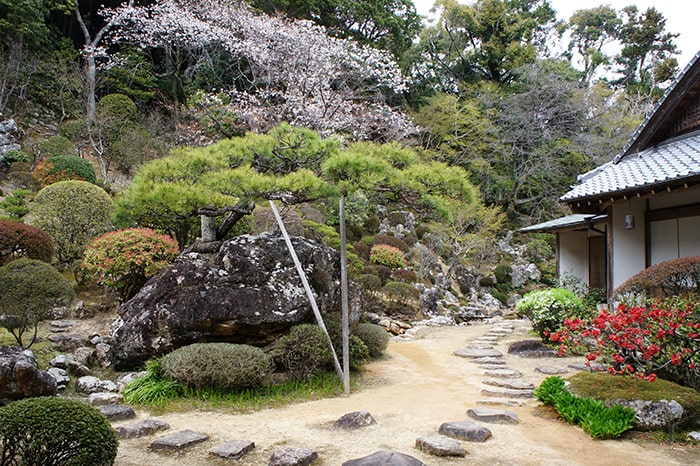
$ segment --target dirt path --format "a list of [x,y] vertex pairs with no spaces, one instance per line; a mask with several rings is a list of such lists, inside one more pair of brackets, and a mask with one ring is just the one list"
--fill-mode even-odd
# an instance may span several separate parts
[[[538,416],[538,401],[528,401],[525,406],[512,408],[521,419],[518,425],[483,424],[494,433],[485,443],[462,443],[469,453],[466,458],[439,458],[428,455],[414,448],[416,437],[434,434],[443,422],[467,420],[466,411],[476,406],[485,377],[478,365],[451,353],[488,332],[492,324],[466,327],[421,328],[413,340],[391,342],[385,358],[367,366],[362,387],[346,398],[326,399],[241,415],[197,411],[157,416],[171,424],[171,432],[188,429],[208,434],[211,439],[180,453],[161,453],[150,451],[148,445],[154,437],[121,441],[116,465],[267,465],[273,451],[287,447],[307,447],[317,451],[320,457],[313,465],[338,465],[347,460],[364,456],[383,449],[397,450],[415,457],[430,465],[591,465],[610,466],[663,464],[668,465],[700,464],[700,453],[662,445],[641,446],[629,440],[594,441],[580,429],[554,419]],[[565,366],[576,359],[522,359],[506,355],[507,366],[522,372],[526,380],[538,384],[545,376],[534,371],[535,367],[546,365]],[[256,449],[239,461],[228,461],[208,455],[208,450],[230,439],[245,439],[255,441]],[[367,409],[378,423],[360,431],[346,432],[332,429],[332,423],[345,413]],[[509,343],[528,338],[526,323],[515,321],[515,333],[499,340],[496,347],[505,354]],[[141,412],[138,419],[145,419],[149,414]]]

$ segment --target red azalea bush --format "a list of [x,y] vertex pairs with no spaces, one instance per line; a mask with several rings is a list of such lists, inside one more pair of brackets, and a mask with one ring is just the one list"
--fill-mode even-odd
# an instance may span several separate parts
[[150,229],[142,228],[132,228],[108,233],[101,236],[92,241],[85,252],[83,266],[86,272],[97,275],[99,279],[98,284],[112,288],[118,293],[121,303],[134,296],[147,280],[155,275],[178,256],[178,246],[176,241],[166,235],[159,234]]
[[4,220],[0,220],[0,265],[4,265],[10,261],[16,259],[23,257],[49,262],[52,260],[54,249],[53,242],[50,236],[42,229],[16,221]]
[[559,353],[563,354],[568,350],[584,349],[588,351],[586,356],[589,361],[599,360],[609,366],[609,372],[615,374],[631,374],[639,378],[654,381],[656,376],[700,390],[700,302],[691,298],[673,298],[653,304],[629,307],[620,304],[613,312],[603,311],[596,318],[589,322],[578,319],[566,319],[561,330],[550,335],[550,340],[561,343]]

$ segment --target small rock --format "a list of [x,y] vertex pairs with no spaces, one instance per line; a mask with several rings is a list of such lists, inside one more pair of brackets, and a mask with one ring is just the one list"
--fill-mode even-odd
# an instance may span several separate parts
[[255,448],[254,442],[247,440],[231,440],[208,451],[212,455],[219,456],[228,459],[239,459]]
[[81,335],[75,334],[52,334],[48,336],[48,340],[55,344],[59,349],[61,351],[70,352],[76,349],[85,345],[86,341]]
[[411,456],[396,451],[382,450],[365,457],[354,459],[342,463],[342,466],[427,466],[426,464]]
[[112,421],[132,419],[136,417],[136,413],[131,407],[124,405],[112,404],[106,405],[98,406],[98,408],[105,416],[108,420]]
[[100,392],[117,392],[118,388],[116,384],[109,380],[100,380],[99,378],[92,376],[82,376],[76,382],[76,392],[81,393],[88,394]]
[[543,366],[535,368],[535,372],[538,372],[547,375],[556,375],[565,374],[569,372],[568,370],[562,367],[556,366]]
[[102,368],[105,369],[111,366],[112,360],[112,347],[109,345],[101,342],[96,344],[94,354],[96,363]]
[[56,381],[57,389],[65,389],[70,381],[67,371],[58,367],[50,367],[46,372],[52,376]]
[[67,369],[67,364],[68,360],[67,355],[63,354],[59,354],[50,360],[49,364],[54,367],[63,369]]
[[100,334],[93,334],[88,337],[88,342],[93,346],[95,346],[102,342],[102,338],[98,335]]
[[70,355],[68,359],[71,359],[80,365],[89,367],[93,363],[95,353],[95,349],[86,347],[80,347],[75,350],[72,355]]
[[457,422],[451,422],[443,423],[439,428],[438,433],[452,438],[474,442],[484,442],[492,435],[491,430],[468,421],[459,421]]
[[75,376],[80,377],[92,375],[92,371],[86,366],[80,363],[69,357],[67,361],[67,368],[69,372]]
[[99,406],[122,403],[124,401],[124,397],[122,394],[111,392],[97,392],[89,395],[88,399],[88,403],[94,406]]
[[466,452],[459,441],[443,435],[438,434],[434,434],[426,437],[419,437],[416,441],[416,448],[426,452],[434,456],[444,457],[448,456],[453,457],[462,457],[466,456]]
[[115,430],[120,438],[125,439],[137,438],[152,434],[162,430],[166,430],[170,428],[169,424],[163,421],[156,419],[147,419],[137,423],[124,425],[115,427]]
[[700,432],[696,431],[692,431],[688,433],[688,438],[691,440],[696,441],[700,441]]
[[147,375],[147,371],[142,371],[138,372],[129,372],[124,374],[117,379],[117,385],[119,390],[123,389],[125,385],[136,380],[144,377]]
[[347,413],[334,422],[334,428],[345,430],[353,430],[369,426],[376,423],[376,421],[368,411],[357,411],[355,412]]
[[484,407],[477,407],[467,411],[468,416],[476,420],[484,422],[510,424],[519,424],[519,419],[515,411],[495,409]]
[[51,333],[52,332],[56,332],[59,333],[68,331],[69,330],[76,325],[77,325],[77,321],[73,320],[54,320],[49,323]]
[[318,458],[317,452],[306,448],[286,448],[286,449],[275,451],[271,457],[268,466],[307,466]]
[[208,439],[210,436],[190,430],[183,430],[172,434],[161,437],[153,441],[149,446],[151,449],[162,449],[179,450],[204,441]]
[[454,355],[461,357],[468,358],[498,357],[504,356],[500,351],[493,349],[480,349],[468,348],[458,349],[459,350],[454,351]]

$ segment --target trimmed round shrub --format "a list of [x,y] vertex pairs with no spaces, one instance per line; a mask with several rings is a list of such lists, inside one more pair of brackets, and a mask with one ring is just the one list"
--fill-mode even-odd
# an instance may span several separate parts
[[392,275],[392,270],[388,267],[384,265],[376,264],[370,269],[370,273],[372,273],[380,278],[382,286],[387,283],[390,279]]
[[212,389],[224,391],[260,386],[264,380],[273,370],[272,359],[259,348],[248,345],[225,343],[196,343],[179,348],[163,357],[161,363],[164,373],[187,387],[195,389]]
[[43,230],[39,228],[19,222],[7,220],[0,220],[0,266],[5,264],[9,261],[23,257],[34,259],[46,262],[50,262],[53,256],[54,249],[51,237]]
[[517,302],[515,310],[519,315],[527,317],[531,322],[534,330],[547,342],[552,333],[557,331],[562,327],[564,319],[587,317],[586,308],[582,300],[575,295],[571,290],[560,288],[553,288],[548,290],[534,291],[527,294]]
[[366,346],[368,350],[370,358],[378,358],[385,352],[389,342],[389,336],[386,330],[382,326],[370,323],[359,323],[353,332]]
[[102,413],[97,409],[85,403],[69,399],[53,397],[40,397],[20,400],[0,408],[0,448],[2,465],[61,465],[72,466],[95,465],[112,465],[117,454],[118,440],[116,433]]
[[373,240],[373,245],[385,245],[392,246],[400,250],[404,254],[410,252],[410,246],[403,240],[394,236],[384,235],[376,235]]
[[363,259],[368,260],[369,260],[369,257],[370,249],[368,245],[359,241],[352,243],[352,245],[353,249],[357,255]]
[[393,271],[392,276],[393,281],[401,282],[406,283],[414,283],[418,281],[417,274],[413,270],[407,269],[398,269]]
[[383,244],[373,245],[370,252],[370,262],[374,264],[383,265],[392,269],[406,267],[406,263],[403,252],[398,248]]
[[382,282],[380,278],[376,275],[372,274],[362,274],[357,277],[354,280],[362,290],[364,292],[371,292],[378,291],[382,286]]
[[617,288],[613,294],[619,296],[631,295],[635,297],[648,298],[666,298],[700,293],[700,256],[689,256],[657,263],[634,275]]
[[34,177],[38,179],[44,187],[60,181],[73,180],[79,180],[88,182],[93,184],[97,183],[96,175],[94,169],[90,163],[84,159],[76,156],[53,156],[39,163],[34,170]]
[[[370,360],[370,356],[369,349],[365,343],[356,335],[349,335],[349,359],[350,369],[355,370],[361,368],[366,362]],[[337,348],[343,348],[340,344]]]
[[279,362],[293,379],[300,380],[308,379],[317,373],[326,371],[329,365],[333,365],[333,356],[328,342],[328,338],[321,328],[315,324],[300,324],[291,328],[288,334],[278,339],[273,350],[275,361]]
[[59,156],[77,156],[77,150],[75,145],[71,140],[61,134],[52,136],[38,144],[37,151],[37,159],[44,159]]

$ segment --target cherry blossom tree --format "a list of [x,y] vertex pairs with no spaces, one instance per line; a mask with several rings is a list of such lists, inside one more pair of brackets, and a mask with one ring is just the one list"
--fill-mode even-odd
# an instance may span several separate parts
[[349,40],[330,36],[324,28],[305,20],[293,20],[254,13],[245,3],[220,0],[164,0],[144,7],[128,5],[102,11],[109,24],[120,25],[109,32],[111,43],[128,43],[147,49],[164,51],[171,73],[194,73],[217,53],[226,53],[228,61],[228,81],[234,83],[226,89],[230,97],[229,107],[248,128],[263,133],[282,121],[311,128],[323,134],[341,133],[352,139],[387,140],[401,138],[413,131],[414,126],[406,116],[388,104],[406,89],[406,81],[390,54]]

